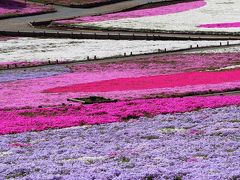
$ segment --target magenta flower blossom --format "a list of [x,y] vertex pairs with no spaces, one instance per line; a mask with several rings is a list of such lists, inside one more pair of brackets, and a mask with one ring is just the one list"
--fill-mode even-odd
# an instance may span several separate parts
[[189,85],[212,84],[216,84],[229,82],[240,81],[240,71],[238,68],[237,70],[218,72],[192,72],[184,73],[169,75],[145,76],[141,77],[123,78],[109,80],[93,82],[83,84],[79,84],[62,87],[58,87],[46,90],[43,92],[50,93],[74,92],[100,92],[117,91],[140,90],[146,89],[163,88],[169,88],[180,87]]
[[206,28],[239,28],[240,26],[240,22],[230,22],[226,23],[222,23],[210,24],[203,24],[197,27]]
[[[211,96],[209,97],[186,97],[186,98],[146,99],[126,101],[122,101],[114,103],[109,103],[86,105],[43,108],[21,109],[16,109],[0,110],[0,117],[1,121],[0,128],[0,134],[19,133],[30,131],[40,131],[52,128],[60,128],[76,126],[87,124],[102,124],[114,122],[127,121],[133,118],[146,117],[144,116],[151,117],[161,114],[174,113],[180,113],[207,108],[215,108],[234,105],[240,105],[240,96]],[[196,135],[196,132],[192,133]]]

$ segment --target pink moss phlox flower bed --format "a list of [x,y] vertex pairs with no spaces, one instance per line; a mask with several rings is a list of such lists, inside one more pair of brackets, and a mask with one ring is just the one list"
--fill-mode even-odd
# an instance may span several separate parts
[[31,3],[27,2],[26,4],[24,1],[16,0],[4,0],[0,1],[0,17],[6,17],[14,15],[18,15],[33,14],[43,12],[51,11],[53,9],[48,6],[43,6],[39,4]]
[[0,117],[1,121],[0,128],[0,134],[19,133],[30,131],[39,131],[51,128],[60,128],[76,126],[84,124],[98,124],[114,122],[125,121],[133,118],[144,117],[144,116],[151,117],[159,114],[172,113],[181,113],[189,111],[198,110],[202,108],[214,108],[233,105],[240,105],[240,96],[214,96],[210,97],[189,97],[183,98],[149,99],[126,101],[122,101],[114,103],[93,104],[91,105],[68,106],[55,108],[44,108],[22,109],[0,110]]
[[170,14],[186,11],[193,9],[199,8],[204,6],[207,3],[203,1],[205,0],[198,0],[200,1],[188,2],[180,3],[172,5],[164,6],[153,8],[145,9],[141,10],[137,10],[125,12],[116,13],[103,15],[97,16],[92,16],[82,17],[74,19],[68,20],[61,20],[55,22],[57,23],[63,24],[66,23],[74,23],[93,22],[98,22],[102,21],[115,20],[127,18],[135,18],[149,16],[156,16]]
[[[120,71],[123,77],[144,76],[148,75],[171,74],[179,73],[184,72],[198,71],[213,70],[228,66],[235,65],[239,64],[240,57],[240,53],[234,52],[232,53],[210,53],[178,54],[164,55],[162,56],[154,55],[150,57],[137,58],[130,61],[120,61],[112,63],[105,63],[83,64],[77,64],[72,66],[71,69],[76,73],[106,73],[107,77],[111,79],[117,78],[116,73]],[[94,81],[98,81],[95,78]]]
[[239,28],[240,26],[240,22],[231,22],[227,23],[223,23],[209,24],[203,24],[197,27],[206,28]]
[[174,74],[193,71],[203,71],[207,69],[211,69],[214,70],[222,67],[231,66],[239,63],[239,53],[218,53],[214,54],[183,54],[173,55],[155,56],[139,58],[135,60],[110,63],[79,64],[72,67],[73,73],[67,73],[50,77],[39,78],[33,79],[29,79],[7,82],[0,83],[0,104],[1,108],[22,107],[30,106],[32,107],[36,107],[40,105],[57,105],[63,103],[70,103],[66,100],[69,98],[84,97],[91,95],[95,95],[117,99],[130,99],[146,97],[153,97],[159,94],[168,94],[166,95],[194,92],[203,92],[211,90],[217,91],[232,90],[240,87],[240,82],[231,82],[216,84],[191,85],[172,88],[163,88],[123,91],[101,92],[88,92],[66,93],[41,93],[45,90],[57,87],[70,86],[74,84],[87,83],[122,78],[127,78],[147,76],[153,76],[167,74]]
[[218,72],[192,72],[169,75],[146,76],[142,77],[122,78],[102,81],[89,83],[72,85],[63,87],[58,87],[46,90],[43,92],[50,93],[74,92],[100,92],[117,91],[140,90],[146,89],[163,88],[180,87],[189,85],[212,84],[216,84],[228,82],[239,81],[240,79],[240,71],[238,68],[237,70]]

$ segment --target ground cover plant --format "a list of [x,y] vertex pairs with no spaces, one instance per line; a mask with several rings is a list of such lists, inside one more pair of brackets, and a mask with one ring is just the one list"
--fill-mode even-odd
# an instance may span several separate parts
[[[150,179],[173,178],[188,179],[235,179],[240,177],[238,168],[239,164],[239,152],[238,148],[239,124],[240,89],[239,72],[239,46],[229,46],[188,52],[162,55],[158,54],[136,57],[115,62],[110,61],[89,63],[48,66],[1,71],[0,76],[0,162],[0,179],[12,178],[21,179],[40,179],[44,177],[48,179],[73,179],[78,177],[98,179]],[[85,100],[92,103],[86,103],[78,101],[69,101],[69,99]],[[233,92],[229,94],[220,95],[225,92]]]
[[79,84],[72,85],[63,87],[58,87],[46,90],[43,92],[51,93],[74,92],[101,92],[118,91],[139,90],[143,90],[159,88],[171,88],[185,86],[190,85],[195,86],[193,85],[208,84],[218,84],[222,83],[240,81],[240,70],[232,70],[234,71],[214,72],[198,72],[182,73],[170,75],[145,76],[140,77],[122,78],[107,80],[102,81]]
[[28,131],[40,131],[48,129],[72,127],[87,124],[101,124],[117,122],[122,122],[146,116],[149,117],[153,117],[160,114],[182,113],[206,108],[215,108],[234,105],[240,105],[240,96],[214,96],[210,97],[197,97],[175,98],[170,98],[162,99],[158,98],[152,99],[134,100],[109,103],[102,103],[89,105],[69,106],[46,108],[16,109],[0,110],[0,116],[2,119],[0,127],[0,134],[22,133]]
[[55,130],[50,130],[39,132],[31,132],[1,136],[0,147],[0,179],[10,178],[35,179],[70,179],[78,178],[80,176],[84,179],[136,179],[207,179],[211,180],[222,179],[239,179],[240,175],[239,168],[240,157],[239,144],[239,128],[240,118],[239,107],[235,106],[213,109],[207,109],[193,112],[161,115],[151,118],[143,118],[133,121],[114,123],[102,125],[84,126]]
[[42,67],[23,69],[17,69],[4,71],[0,71],[0,82],[6,82],[19,80],[26,79],[33,79],[45,77],[53,76],[66,73],[70,73],[71,71],[71,69],[64,66],[52,66],[48,67]]
[[[99,58],[113,57],[120,56],[124,56],[124,52],[126,55],[135,54],[141,54],[145,53],[158,52],[158,50],[164,51],[165,50],[175,50],[198,46],[203,46],[218,45],[221,43],[218,41],[200,41],[202,42],[194,41],[151,41],[134,41],[102,40],[68,39],[57,39],[35,38],[25,38],[9,39],[3,38],[7,41],[0,41],[0,67],[5,67],[8,65],[18,64],[19,66],[28,65],[30,61],[32,65],[35,64],[47,63],[50,61],[58,62],[65,61],[83,61],[88,59],[88,56],[90,59]],[[230,41],[230,44],[235,44],[239,43],[239,41]],[[227,42],[222,42],[222,44],[227,44]]]
[[9,0],[5,1],[1,0],[0,3],[0,18],[14,17],[16,16],[29,15],[42,13],[51,12],[55,10],[49,6],[45,6],[38,4],[26,2],[22,0]]
[[238,0],[232,0],[230,4],[228,0],[221,0],[217,1],[213,0],[198,0],[200,1],[186,2],[164,6],[140,10],[129,11],[129,12],[116,13],[99,16],[82,17],[73,19],[60,21],[56,21],[53,25],[65,26],[70,27],[79,28],[83,28],[113,30],[142,31],[146,32],[167,31],[195,31],[228,32],[238,32],[239,28],[239,8],[240,4]]
[[[166,75],[173,77],[178,77],[179,74],[184,73],[186,76],[191,77],[191,72],[204,71],[219,71],[220,68],[225,68],[237,65],[239,64],[239,52],[234,52],[232,53],[197,54],[199,53],[190,54],[162,55],[153,55],[149,57],[136,58],[135,60],[115,62],[115,63],[108,62],[102,63],[79,64],[67,66],[71,69],[71,72],[52,76],[50,76],[52,70],[53,74],[58,71],[55,67],[50,68],[45,77],[34,79],[34,78],[29,79],[29,76],[24,77],[24,72],[16,73],[16,79],[21,77],[22,80],[18,81],[14,81],[14,72],[12,76],[3,76],[2,81],[5,81],[0,84],[1,94],[0,103],[2,108],[11,107],[24,107],[28,106],[32,107],[36,107],[40,105],[58,105],[62,103],[70,104],[67,100],[69,98],[92,96],[98,96],[107,98],[124,100],[137,98],[152,97],[161,96],[159,97],[187,94],[193,92],[201,93],[210,91],[215,91],[234,90],[238,88],[239,81],[232,79],[232,75],[228,80],[213,84],[206,81],[204,85],[200,84],[194,84],[190,81],[185,85],[173,87],[162,87],[150,89],[118,91],[98,92],[76,92],[54,93],[47,93],[46,91],[50,89],[67,86],[71,86],[75,84],[98,83],[102,81],[125,78],[129,78],[146,77]],[[37,71],[37,69],[28,73],[30,73],[38,76],[42,70]],[[231,69],[223,73],[233,72],[234,74],[235,71]],[[9,97],[11,96],[14,100],[13,102]],[[27,85],[31,83],[31,87]]]
[[[25,71],[16,72],[11,76],[5,76],[0,84],[1,94],[1,104],[0,117],[5,117],[2,123],[1,134],[16,133],[53,128],[59,128],[77,126],[84,124],[93,124],[126,121],[144,116],[152,117],[162,113],[171,113],[184,112],[196,110],[203,108],[214,108],[232,105],[238,105],[240,101],[238,95],[232,96],[194,97],[180,98],[186,95],[199,95],[208,93],[231,91],[239,91],[239,69],[237,69],[239,62],[239,51],[211,53],[195,53],[160,55],[154,55],[133,60],[127,61],[122,61],[114,63],[108,62],[81,64],[66,65],[54,66],[50,68],[28,71],[29,76],[24,75]],[[96,96],[118,100],[114,102],[86,105],[70,101],[69,98],[84,97],[90,96]],[[14,75],[23,80],[15,81]],[[48,73],[42,75],[43,70]],[[31,87],[26,85],[31,83]]]

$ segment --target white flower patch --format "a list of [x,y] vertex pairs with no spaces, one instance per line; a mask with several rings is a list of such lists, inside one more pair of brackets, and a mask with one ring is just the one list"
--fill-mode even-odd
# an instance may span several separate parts
[[[197,45],[202,46],[219,45],[220,41],[130,41],[120,40],[122,41],[114,40],[91,40],[69,39],[60,39],[28,38],[20,38],[16,39],[13,39],[2,42],[0,42],[0,63],[11,62],[16,62],[49,61],[53,61],[57,60],[62,61],[77,61],[86,60],[88,56],[92,59],[95,55],[97,58],[101,58],[112,57],[122,55],[125,53],[128,55],[132,52],[134,54],[139,54],[155,52],[159,49],[164,50],[165,48],[168,50],[175,50],[188,48],[191,46],[196,47]],[[239,43],[240,41],[233,41],[230,43]],[[226,41],[221,43],[226,44]]]
[[180,31],[178,30],[185,31],[210,31],[233,32],[240,32],[240,28],[206,28],[198,27],[199,25],[204,24],[226,23],[231,22],[240,22],[240,0],[204,0],[208,4],[205,6],[197,9],[193,9],[188,11],[171,14],[166,15],[152,16],[136,18],[128,18],[117,20],[113,20],[98,22],[83,23],[77,24],[72,25],[80,27],[84,26],[91,27],[119,29],[145,30],[171,30]]

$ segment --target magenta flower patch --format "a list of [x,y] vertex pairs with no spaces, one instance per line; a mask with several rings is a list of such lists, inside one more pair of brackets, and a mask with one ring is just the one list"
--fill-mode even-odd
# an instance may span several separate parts
[[146,89],[165,88],[169,88],[180,87],[190,85],[215,84],[238,81],[240,80],[240,69],[236,70],[220,72],[193,72],[168,75],[146,76],[142,77],[122,78],[102,81],[89,83],[72,85],[63,87],[58,87],[46,90],[45,92],[49,93],[76,92],[100,92],[117,91],[140,90]]
[[30,131],[40,131],[53,128],[60,128],[76,126],[87,124],[101,124],[113,122],[128,121],[129,119],[142,117],[146,116],[151,117],[159,114],[174,113],[179,113],[196,110],[203,108],[214,108],[233,105],[240,105],[240,96],[212,96],[208,97],[189,97],[185,98],[147,99],[127,101],[122,101],[114,103],[109,103],[86,105],[58,107],[54,108],[37,108],[17,110],[18,109],[0,110],[0,117],[1,121],[0,128],[0,134],[19,133]]
[[206,28],[240,28],[240,22],[230,22],[228,23],[223,23],[209,24],[203,24],[197,27]]

